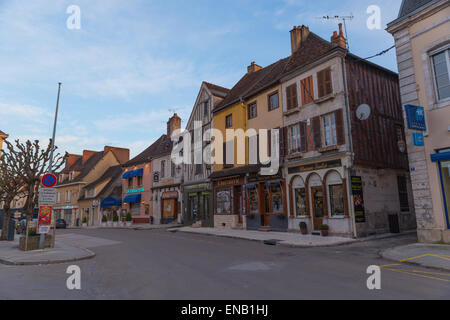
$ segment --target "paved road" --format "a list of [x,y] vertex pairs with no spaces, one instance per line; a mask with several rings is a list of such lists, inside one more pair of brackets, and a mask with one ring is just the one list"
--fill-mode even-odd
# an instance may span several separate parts
[[415,238],[410,236],[352,244],[338,247],[305,249],[270,246],[255,242],[199,235],[169,232],[162,230],[147,230],[143,231],[100,229],[96,230],[68,230],[58,231],[59,238],[80,245],[89,247],[98,255],[93,259],[76,263],[82,270],[82,290],[70,292],[66,287],[66,270],[69,264],[42,266],[12,266],[0,265],[0,299],[196,299],[450,299],[450,276],[436,270],[407,265],[391,267],[382,271],[382,289],[378,291],[369,291],[366,286],[367,275],[366,270],[369,265],[388,265],[393,263],[379,257],[379,251],[384,248],[415,242]]

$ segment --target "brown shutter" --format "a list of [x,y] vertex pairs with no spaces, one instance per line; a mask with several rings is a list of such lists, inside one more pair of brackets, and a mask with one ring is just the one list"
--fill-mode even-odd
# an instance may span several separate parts
[[287,87],[286,90],[286,96],[287,106],[287,110],[288,110],[292,109],[291,94],[291,87]]
[[325,86],[324,71],[321,71],[317,73],[318,89],[318,94],[319,98],[325,96]]
[[298,107],[297,92],[297,87],[295,83],[294,84],[286,88],[287,104],[287,109],[290,110],[295,108]]
[[268,156],[271,157],[271,151],[272,153],[271,146],[272,148],[271,143],[271,131],[269,128],[268,133]]
[[285,156],[287,153],[287,127],[284,127],[280,129],[280,135],[279,137],[280,141],[279,146],[280,144],[280,157],[283,156]]
[[331,69],[329,68],[324,71],[325,75],[325,95],[331,94],[333,91],[332,84],[331,73]]
[[301,147],[300,151],[303,153],[307,152],[307,126],[306,122],[300,122],[300,129],[301,143]]
[[314,117],[312,120],[313,141],[314,143],[314,150],[316,150],[322,147],[321,132],[321,124],[320,117]]
[[335,112],[336,130],[337,140],[337,144],[340,145],[346,144],[345,143],[345,134],[343,118],[343,110],[341,109],[336,111]]
[[297,90],[297,86],[295,83],[292,88],[293,104],[293,108],[297,108],[298,106],[298,99]]
[[227,149],[226,147],[227,145],[225,141],[223,144],[223,160],[224,158],[223,164],[225,168],[227,164],[226,159],[226,149]]
[[314,94],[312,82],[313,83],[312,75],[311,77],[306,78],[301,81],[301,91],[302,105],[305,105],[311,103],[313,100]]

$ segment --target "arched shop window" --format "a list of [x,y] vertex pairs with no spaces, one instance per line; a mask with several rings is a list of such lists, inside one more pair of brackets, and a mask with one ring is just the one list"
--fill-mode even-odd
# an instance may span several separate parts
[[217,214],[224,214],[228,215],[231,214],[231,195],[230,190],[221,190],[223,191],[218,191],[216,195],[217,209]]
[[329,207],[330,213],[329,211],[331,217],[339,217],[345,215],[344,208],[344,187],[342,183],[342,180],[338,172],[332,170],[327,176],[326,181],[328,190],[329,200]]
[[256,185],[252,185],[254,186],[247,186],[246,188],[248,191],[248,198],[249,210],[250,214],[258,214],[259,212],[259,206],[258,191]]
[[306,191],[304,182],[302,178],[298,176],[294,178],[294,180],[292,184],[293,193],[293,197],[294,201],[293,202],[296,216],[299,217],[303,217],[307,215],[306,208]]

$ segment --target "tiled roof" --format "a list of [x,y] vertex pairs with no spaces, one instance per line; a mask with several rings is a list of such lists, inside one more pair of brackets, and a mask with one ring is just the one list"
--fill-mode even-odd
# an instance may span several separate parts
[[[99,184],[100,183],[108,179],[110,179],[110,180],[104,187],[94,198],[98,198],[103,196],[106,191],[110,188],[121,175],[122,173],[122,169],[121,165],[119,165],[108,168],[102,176],[95,181],[84,187],[83,190],[87,190],[92,188]],[[79,200],[83,200],[87,199],[84,192],[82,192],[80,197]]]
[[141,153],[123,165],[126,167],[148,162],[155,158],[171,153],[172,149],[172,142],[170,138],[166,135],[162,135],[158,140]]
[[7,136],[5,132],[4,134],[4,132],[0,130],[0,136]]
[[246,74],[231,90],[224,100],[215,107],[214,111],[217,112],[237,102],[242,98],[247,98],[273,85],[285,74],[301,66],[305,65],[320,56],[336,48],[332,44],[312,32],[310,32],[307,39],[295,53],[289,57],[280,60],[270,65],[255,72]]
[[230,90],[230,89],[225,88],[205,81],[203,83],[206,85],[213,95],[220,97],[223,97],[227,95]]
[[75,182],[82,181],[83,178],[87,176],[90,172],[104,156],[104,152],[102,150],[101,152],[97,152],[92,155],[82,166],[81,173],[71,182]]
[[398,18],[401,18],[409,15],[418,9],[430,3],[434,2],[438,2],[440,0],[402,0],[402,4],[400,9]]

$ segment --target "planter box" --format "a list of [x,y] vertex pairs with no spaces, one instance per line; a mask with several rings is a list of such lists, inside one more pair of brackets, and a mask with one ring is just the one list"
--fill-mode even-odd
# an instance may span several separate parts
[[101,226],[102,224],[102,227],[106,227],[107,225],[107,223],[106,222],[102,222]]
[[[24,236],[20,237],[19,244],[19,249],[23,251],[28,251],[39,250],[39,248],[40,236],[29,236],[28,238],[28,242],[27,247],[25,247],[25,243],[26,237]],[[44,249],[47,248],[51,248],[52,244],[52,236],[50,235],[45,235],[44,245]]]
[[270,214],[270,229],[271,231],[280,232],[287,232],[288,230],[288,220],[289,220],[287,215],[280,217],[280,216],[276,214],[272,214],[271,216]]
[[126,224],[127,227],[131,227],[132,226],[132,222],[131,221],[127,221]]
[[257,214],[256,214],[253,216],[247,215],[246,218],[246,229],[256,231],[260,229],[261,225],[261,219],[262,219],[261,215]]

